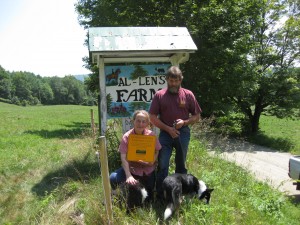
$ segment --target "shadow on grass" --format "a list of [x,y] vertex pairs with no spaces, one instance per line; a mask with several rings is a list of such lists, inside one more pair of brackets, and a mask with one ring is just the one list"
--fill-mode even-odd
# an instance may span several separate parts
[[[33,186],[32,191],[35,194],[40,197],[44,197],[48,195],[65,184],[71,181],[79,181],[83,183],[87,183],[91,180],[97,179],[100,175],[101,177],[99,163],[94,155],[94,151],[89,151],[82,160],[75,160],[71,161],[63,167],[57,170],[51,172],[44,176],[40,182]],[[108,156],[108,166],[112,172],[113,171],[121,166],[121,162],[119,154],[116,150],[108,150],[107,154]]]
[[29,134],[38,135],[43,138],[48,139],[54,138],[67,139],[71,139],[79,137],[86,131],[87,131],[90,126],[90,124],[88,123],[72,123],[74,124],[62,125],[63,126],[67,127],[66,129],[48,130],[44,129],[38,130],[29,130],[25,132],[25,134]]
[[293,204],[296,204],[300,206],[300,194],[296,195],[291,195],[289,196],[290,200]]
[[32,187],[31,191],[41,198],[48,195],[58,188],[61,187],[68,182],[73,181],[80,181],[83,183],[85,183],[92,179],[94,179],[100,175],[99,164],[88,159],[91,158],[91,152],[85,156],[84,160],[74,160],[69,163],[62,168],[55,171],[49,173],[38,183]]
[[275,138],[269,137],[263,134],[257,134],[257,135],[245,138],[233,138],[210,132],[202,132],[204,133],[193,135],[197,138],[204,141],[207,145],[208,149],[213,150],[217,150],[221,152],[225,152],[246,151],[250,152],[257,151],[273,152],[275,151],[286,152],[290,152],[293,147],[293,143],[288,139],[279,138]]
[[294,146],[292,142],[289,138],[278,138],[270,137],[262,133],[258,133],[258,134],[251,136],[248,138],[250,142],[263,146],[266,146],[270,148],[275,149],[282,152],[290,152],[293,148]]

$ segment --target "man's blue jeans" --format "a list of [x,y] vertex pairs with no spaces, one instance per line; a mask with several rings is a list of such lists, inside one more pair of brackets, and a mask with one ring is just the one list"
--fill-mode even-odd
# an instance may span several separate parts
[[174,147],[176,151],[175,158],[175,173],[181,173],[186,174],[187,170],[185,164],[190,138],[190,129],[187,125],[179,129],[180,134],[178,138],[173,139],[167,132],[161,130],[159,137],[160,144],[162,145],[162,149],[159,151],[158,162],[158,167],[156,183],[156,190],[158,195],[162,194],[162,183],[164,179],[168,176],[170,160],[172,153]]

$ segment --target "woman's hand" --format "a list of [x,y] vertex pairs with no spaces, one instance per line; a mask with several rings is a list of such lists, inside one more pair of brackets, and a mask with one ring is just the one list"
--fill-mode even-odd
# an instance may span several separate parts
[[137,184],[139,182],[132,176],[130,176],[126,179],[126,183],[133,185]]
[[152,166],[157,162],[155,161],[151,162],[147,162],[142,160],[138,160],[138,163],[142,164],[144,166]]

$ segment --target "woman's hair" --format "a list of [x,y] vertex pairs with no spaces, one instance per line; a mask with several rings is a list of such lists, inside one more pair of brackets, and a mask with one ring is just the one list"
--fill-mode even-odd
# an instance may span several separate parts
[[137,115],[141,113],[142,114],[146,116],[144,117],[146,117],[148,122],[150,122],[150,118],[149,113],[145,110],[136,110],[133,115],[133,120],[135,120]]
[[166,74],[166,77],[167,79],[170,78],[182,80],[183,78],[182,71],[178,68],[180,67],[175,66],[171,66],[168,70]]

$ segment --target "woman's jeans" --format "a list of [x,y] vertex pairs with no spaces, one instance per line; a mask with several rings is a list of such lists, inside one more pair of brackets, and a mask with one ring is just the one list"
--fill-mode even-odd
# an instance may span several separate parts
[[156,190],[159,196],[162,194],[162,183],[164,179],[168,176],[170,159],[172,154],[173,148],[175,148],[175,173],[179,173],[186,174],[187,172],[185,165],[189,142],[190,140],[190,128],[187,126],[185,126],[179,129],[180,134],[178,138],[173,138],[166,132],[161,130],[159,136],[159,141],[163,148],[159,151],[158,162],[158,167],[156,183]]

